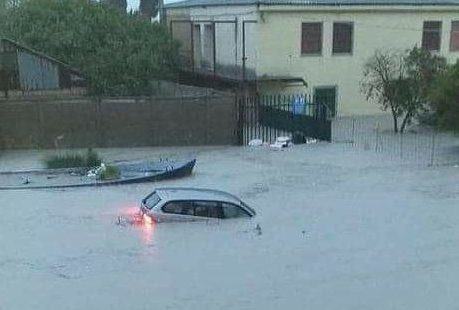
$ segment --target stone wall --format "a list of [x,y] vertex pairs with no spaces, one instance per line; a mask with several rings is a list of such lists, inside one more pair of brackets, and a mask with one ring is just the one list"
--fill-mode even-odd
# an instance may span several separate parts
[[82,147],[174,146],[189,145],[226,145],[237,144],[237,109],[233,95],[218,95],[195,97],[134,99],[108,99],[96,100],[85,98],[48,101],[42,100],[30,100],[4,101],[0,103],[0,148],[6,149],[29,148]]

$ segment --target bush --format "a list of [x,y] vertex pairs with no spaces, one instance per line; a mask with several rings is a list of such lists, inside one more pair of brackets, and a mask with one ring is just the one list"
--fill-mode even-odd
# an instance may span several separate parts
[[96,167],[101,165],[102,161],[103,160],[99,157],[98,153],[91,149],[88,149],[86,153],[86,157],[85,159],[86,163],[86,167]]
[[90,168],[100,166],[102,161],[97,152],[93,151],[92,149],[88,149],[85,155],[74,153],[69,153],[61,155],[54,155],[46,159],[45,160],[45,164],[48,169],[69,168]]
[[50,157],[45,160],[46,167],[49,169],[67,168],[80,167],[85,167],[85,160],[83,156],[79,154],[66,154],[62,155],[55,155]]
[[114,180],[119,178],[120,177],[120,173],[119,169],[115,166],[112,166],[108,165],[105,170],[101,172],[100,176],[99,176],[101,180]]

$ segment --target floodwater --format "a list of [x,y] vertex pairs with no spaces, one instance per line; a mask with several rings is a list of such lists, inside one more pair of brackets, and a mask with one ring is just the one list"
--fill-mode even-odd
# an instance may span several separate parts
[[[0,191],[0,309],[240,309],[456,309],[459,285],[459,168],[452,166],[424,168],[403,165],[377,157],[371,152],[358,152],[342,145],[320,143],[279,151],[232,147],[211,148],[115,149],[101,151],[107,159],[133,159],[196,155],[198,160],[195,174],[189,178],[152,184],[58,190]],[[238,195],[258,212],[256,219],[213,222],[131,224],[129,220],[136,211],[139,202],[156,186],[196,186],[222,189]],[[37,167],[44,153],[16,151],[0,155],[0,169]],[[258,223],[261,228],[261,234],[254,228]]]

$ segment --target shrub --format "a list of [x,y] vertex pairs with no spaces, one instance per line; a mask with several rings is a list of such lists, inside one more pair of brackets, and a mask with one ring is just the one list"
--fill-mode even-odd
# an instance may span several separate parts
[[120,176],[120,172],[118,168],[119,167],[108,165],[105,170],[101,172],[100,177],[101,180],[111,180],[118,179]]
[[96,152],[90,148],[89,148],[86,153],[86,157],[85,159],[86,163],[86,167],[96,167],[101,165],[102,161],[97,152]]
[[86,164],[83,156],[79,154],[65,154],[63,155],[55,155],[50,157],[46,159],[45,160],[46,167],[49,169],[65,168],[78,167],[85,167]]
[[54,155],[46,159],[45,160],[45,164],[48,169],[67,168],[89,168],[96,167],[101,165],[102,161],[98,153],[91,149],[88,149],[84,155],[77,153],[71,153]]

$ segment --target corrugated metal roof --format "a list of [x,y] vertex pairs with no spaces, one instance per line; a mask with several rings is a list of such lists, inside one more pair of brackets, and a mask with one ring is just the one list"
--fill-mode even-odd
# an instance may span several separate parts
[[426,5],[445,6],[454,5],[459,5],[459,0],[186,0],[165,5],[165,9],[172,8],[197,7],[202,6],[226,6],[249,5],[294,5],[317,6],[335,6],[370,5],[375,6],[398,5],[419,6]]

